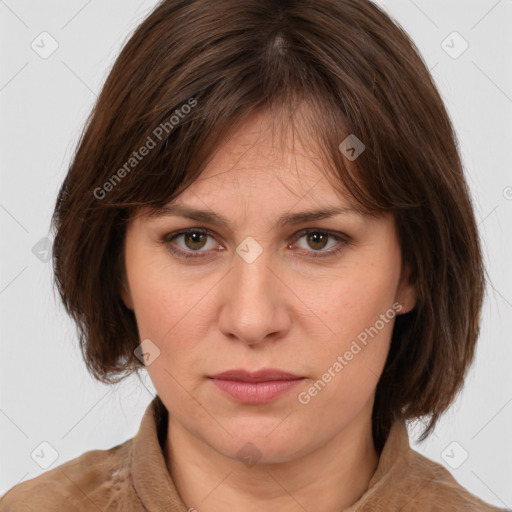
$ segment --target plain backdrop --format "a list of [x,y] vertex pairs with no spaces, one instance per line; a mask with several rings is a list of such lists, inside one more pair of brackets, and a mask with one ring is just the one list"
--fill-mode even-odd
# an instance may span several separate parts
[[[0,0],[0,228],[1,232],[0,273],[1,354],[0,373],[0,495],[14,485],[50,469],[89,450],[111,448],[136,434],[143,413],[155,390],[145,373],[110,387],[95,382],[86,371],[78,349],[75,328],[52,290],[50,219],[57,191],[64,177],[84,122],[118,53],[135,28],[156,4],[155,0],[53,0]],[[421,424],[409,425],[411,444],[417,451],[446,466],[461,485],[491,504],[512,509],[512,346],[511,342],[512,320],[512,137],[512,0],[388,0],[378,2],[410,33],[432,73],[453,120],[476,209],[490,279],[483,314],[483,326],[476,357],[462,393],[439,424],[431,438],[419,445],[416,440]]]

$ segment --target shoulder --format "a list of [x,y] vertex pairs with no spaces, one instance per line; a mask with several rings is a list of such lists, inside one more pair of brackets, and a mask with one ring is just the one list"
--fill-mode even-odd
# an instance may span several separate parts
[[132,438],[125,442],[109,449],[88,451],[76,458],[66,462],[36,477],[17,484],[0,498],[0,512],[43,512],[61,510],[68,512],[82,511],[115,510],[121,510],[122,506],[120,502],[128,499],[135,505],[138,500],[131,484],[130,471]]
[[459,484],[448,470],[442,465],[426,457],[411,448],[409,454],[408,477],[403,480],[406,487],[406,495],[409,499],[404,501],[404,511],[438,512],[445,511],[486,512],[507,512],[507,510],[493,506],[483,501]]

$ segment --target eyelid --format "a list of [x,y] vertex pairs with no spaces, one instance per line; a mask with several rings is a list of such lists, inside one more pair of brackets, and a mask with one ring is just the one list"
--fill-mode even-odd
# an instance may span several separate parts
[[[334,256],[340,252],[348,245],[353,244],[353,238],[345,233],[319,228],[305,228],[294,233],[287,241],[288,245],[295,242],[304,236],[310,233],[321,233],[337,240],[338,245],[333,248],[326,251],[303,250],[301,254],[307,253],[306,258],[326,258]],[[171,244],[173,240],[181,236],[192,233],[202,234],[213,238],[218,241],[216,233],[207,228],[192,227],[165,234],[161,239],[160,242],[167,246],[170,252],[183,259],[205,258],[209,256],[209,251],[204,251],[200,250],[194,251],[186,251],[182,249],[173,248]]]

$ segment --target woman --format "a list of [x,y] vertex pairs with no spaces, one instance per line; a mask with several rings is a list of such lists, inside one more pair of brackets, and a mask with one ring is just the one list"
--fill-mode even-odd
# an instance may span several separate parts
[[225,510],[336,511],[498,511],[463,488],[443,467],[410,449],[405,421],[428,416],[425,439],[457,395],[474,355],[484,284],[482,260],[475,220],[452,126],[434,83],[411,39],[381,10],[367,0],[269,1],[164,0],[139,27],[117,59],[91,116],[58,197],[53,219],[55,278],[65,306],[78,325],[85,362],[96,379],[112,383],[145,366],[158,393],[147,409],[136,437],[108,450],[94,450],[12,488],[0,502],[0,510],[221,511]]

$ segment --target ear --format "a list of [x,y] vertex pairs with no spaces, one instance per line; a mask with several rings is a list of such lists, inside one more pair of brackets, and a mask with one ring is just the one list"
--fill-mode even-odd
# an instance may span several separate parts
[[120,296],[124,303],[127,308],[133,310],[134,308],[133,301],[127,280],[125,272],[123,272],[122,280],[120,288]]
[[411,281],[411,271],[409,265],[405,265],[402,271],[399,284],[397,290],[396,298],[395,299],[402,307],[399,314],[404,314],[409,312],[415,307],[417,299],[417,287],[415,283]]
[[124,303],[127,308],[132,310],[134,309],[133,302],[131,295],[129,291],[126,286],[123,286],[120,291],[121,297]]

